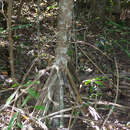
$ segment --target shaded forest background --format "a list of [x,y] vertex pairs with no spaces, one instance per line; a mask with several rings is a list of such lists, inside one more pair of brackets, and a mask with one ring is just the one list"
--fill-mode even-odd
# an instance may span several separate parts
[[[9,0],[0,0],[0,129],[12,129],[35,130],[46,129],[53,130],[57,129],[76,130],[94,129],[113,130],[120,129],[125,130],[130,129],[130,0],[74,0],[73,3],[72,18],[71,33],[66,34],[63,29],[63,34],[68,35],[66,44],[60,45],[59,40],[62,33],[60,26],[59,16],[61,13],[60,7],[62,3],[60,0]],[[69,58],[66,67],[60,67],[65,65],[58,62],[57,58],[60,51],[56,48],[59,46],[68,46],[67,54]],[[61,88],[55,87],[59,82],[60,86],[63,82],[64,91],[60,93]],[[60,16],[60,20],[63,22],[69,13],[67,13],[63,18]],[[59,79],[59,81],[55,80],[55,73]],[[63,98],[64,103],[60,102],[60,97]],[[62,104],[58,107],[57,103]],[[71,7],[68,3],[70,10],[71,12]],[[51,88],[48,84],[52,84]],[[57,70],[57,63],[59,67]]]

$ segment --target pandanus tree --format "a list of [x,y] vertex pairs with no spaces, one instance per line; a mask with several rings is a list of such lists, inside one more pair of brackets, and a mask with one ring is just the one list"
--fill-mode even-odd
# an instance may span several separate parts
[[[47,80],[37,101],[36,106],[42,105],[46,107],[45,108],[43,112],[40,112],[37,110],[34,111],[34,115],[38,115],[41,117],[45,116],[49,111],[50,105],[54,107],[50,109],[52,110],[55,111],[62,110],[64,107],[64,102],[65,88],[67,88],[68,86],[69,89],[73,94],[75,101],[79,104],[83,103],[82,102],[82,101],[79,94],[70,72],[68,66],[70,59],[67,52],[68,52],[68,48],[70,43],[72,27],[72,14],[73,0],[60,0],[59,3],[59,9],[58,28],[57,42],[56,57],[55,62],[53,63],[49,77]],[[56,127],[61,126],[59,127],[63,127],[63,114],[61,111],[61,114],[60,119],[54,119],[52,124]],[[84,113],[84,111],[82,108],[82,112]]]

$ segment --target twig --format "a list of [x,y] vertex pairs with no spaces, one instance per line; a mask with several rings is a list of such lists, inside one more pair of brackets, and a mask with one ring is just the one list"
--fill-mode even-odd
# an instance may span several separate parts
[[8,3],[8,18],[7,22],[8,28],[8,34],[9,44],[10,42],[9,47],[9,49],[10,53],[9,51],[10,60],[9,58],[10,62],[11,73],[11,77],[14,81],[15,76],[14,78],[14,64],[13,51],[13,45],[12,34],[11,27],[11,23],[12,19],[11,21],[12,12],[12,8],[13,0],[9,0]]
[[85,56],[86,56],[91,63],[97,68],[100,72],[101,73],[104,75],[105,75],[103,71],[99,68],[89,56],[81,49],[82,48],[78,46],[78,47],[80,50],[84,55]]
[[[49,92],[49,95],[48,94],[47,92],[49,88],[50,89],[53,91],[55,90],[50,88],[50,86],[51,88],[53,84],[50,83],[54,83],[56,79],[56,78],[53,77],[55,77],[54,73],[55,75],[55,71],[56,70],[52,69],[48,79],[47,80],[43,87],[41,91],[41,93],[39,97],[35,106],[43,105],[44,98],[46,97],[45,101],[46,100],[47,103],[48,96],[51,96],[50,97],[51,100],[52,98],[52,93],[54,92],[51,92],[51,95]],[[33,115],[36,115],[39,111],[34,109],[33,111]],[[47,107],[45,110],[45,114],[47,110],[46,111]],[[52,79],[53,78],[53,81]]]
[[1,94],[2,93],[9,91],[16,89],[14,88],[7,88],[9,89],[0,90],[0,96]]
[[[78,90],[76,85],[73,80],[69,70],[68,69],[67,67],[66,69],[67,77],[69,81],[74,93],[75,93],[76,97],[76,101],[78,105],[83,104],[83,102],[81,98]],[[81,109],[82,115],[83,113],[84,117],[87,112],[86,108],[84,107],[82,107]]]
[[113,82],[108,78],[110,77],[106,76],[104,72],[99,68],[89,56],[78,46],[78,47],[80,50],[84,55],[85,56],[86,56],[91,63],[97,68],[100,72],[101,73],[109,80],[112,85],[113,85]]
[[49,118],[53,116],[58,114],[67,112],[72,110],[73,109],[80,108],[84,105],[79,105],[69,108],[64,109],[50,114],[43,117],[39,118],[39,120],[43,120],[47,118]]
[[38,59],[37,57],[36,59],[34,59],[31,65],[31,66],[25,74],[24,75],[21,83],[22,85],[29,74],[31,70],[35,64]]
[[86,44],[92,47],[96,50],[97,50],[102,54],[108,58],[109,60],[113,61],[111,58],[100,49],[95,46],[91,43],[91,44],[88,42],[81,41],[77,41],[78,44],[82,44],[80,43]]
[[[59,79],[60,91],[59,89],[60,92],[59,105],[60,110],[64,109],[64,84],[65,84],[63,79],[64,77],[65,76],[63,71],[59,71],[59,77],[58,75]],[[60,123],[60,128],[61,128],[64,126],[63,121],[64,123],[63,119],[64,120],[62,115],[63,115],[62,111],[60,114],[61,114]]]
[[72,119],[72,115],[74,111],[74,108],[72,106],[72,110],[71,115],[69,120],[68,129],[70,130],[71,123]]
[[[20,85],[15,91],[14,93],[13,91],[13,93],[10,97],[12,96],[12,101],[11,101],[7,104],[6,104],[3,106],[2,107],[0,111],[9,106],[9,104],[13,103],[14,102],[20,98],[22,94],[26,92],[28,88],[29,90],[30,86],[31,88],[35,81],[37,81],[43,74],[44,76],[44,73],[40,73],[32,82],[32,84],[31,84],[25,89],[23,90],[25,91],[21,91],[21,92],[18,97],[17,95],[18,95],[20,89],[24,86],[22,85]],[[17,98],[15,98],[16,96],[17,96]],[[15,99],[13,99],[14,97]]]
[[38,119],[30,114],[27,113],[21,109],[18,108],[13,106],[8,106],[8,108],[12,108],[14,112],[15,111],[19,113],[23,116],[25,117],[25,115],[27,119],[26,120],[28,119],[29,120],[38,125],[45,130],[48,130],[47,126]]
[[90,104],[104,105],[110,106],[114,106],[124,110],[130,110],[130,107],[122,105],[116,103],[105,101],[95,101],[94,99],[90,99],[86,97],[81,97],[82,99],[89,100]]
[[[114,58],[116,70],[117,76],[116,90],[116,94],[114,103],[116,104],[118,98],[119,86],[119,72],[117,63],[116,58]],[[101,130],[102,130],[104,126],[108,120],[113,111],[115,107],[114,105],[113,105],[108,114],[106,119],[105,119],[101,128]]]

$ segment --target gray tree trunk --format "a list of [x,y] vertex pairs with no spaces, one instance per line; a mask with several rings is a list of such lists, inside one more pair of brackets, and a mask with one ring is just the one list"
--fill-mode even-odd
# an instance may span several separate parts
[[[54,64],[52,65],[52,69],[50,75],[45,84],[37,101],[36,106],[41,105],[45,106],[45,110],[42,112],[40,112],[39,116],[42,117],[48,113],[51,104],[52,104],[53,112],[58,111],[64,109],[64,100],[63,102],[64,94],[64,87],[66,86],[65,83],[64,78],[68,79],[67,78],[66,72],[67,68],[67,65],[70,59],[67,53],[71,35],[72,19],[72,12],[73,0],[60,0],[59,3],[59,13],[58,26],[57,45],[56,54],[56,58]],[[59,127],[63,127],[63,116],[62,118],[63,113],[61,113],[61,117],[59,118],[54,118],[52,121],[52,126],[57,128]],[[38,115],[39,111],[35,110],[34,109],[34,114],[35,116]]]
[[[59,11],[58,28],[59,32],[58,31],[57,43],[56,56],[56,60],[54,64],[54,66],[58,66],[59,84],[57,88],[54,97],[56,102],[57,101],[59,104],[59,106],[57,106],[53,109],[58,110],[59,110],[64,108],[63,101],[64,94],[63,89],[64,83],[62,75],[65,71],[69,60],[68,54],[67,53],[70,40],[71,35],[72,19],[72,10],[73,0],[60,0],[59,2],[59,6],[60,10]],[[54,126],[56,127],[61,126],[59,127],[63,127],[63,120],[62,118],[59,122],[59,119],[55,119],[54,122]]]

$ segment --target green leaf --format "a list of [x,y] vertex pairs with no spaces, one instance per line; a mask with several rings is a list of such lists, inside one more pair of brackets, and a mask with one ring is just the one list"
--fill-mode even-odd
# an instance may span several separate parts
[[37,98],[38,96],[37,92],[34,90],[30,88],[26,91],[32,96],[32,97]]
[[57,3],[48,7],[47,6],[47,10],[54,9],[57,7]]
[[96,81],[94,82],[98,85],[103,85],[101,81]]
[[102,76],[101,79],[107,79],[107,77],[106,76]]
[[28,86],[32,84],[32,81],[29,81],[22,86]]
[[121,25],[116,23],[112,21],[109,21],[109,23],[107,23],[117,27],[122,28],[122,26]]
[[46,108],[43,106],[35,106],[34,108],[38,110],[44,110]]
[[21,122],[17,122],[17,126],[21,129],[22,129],[22,125]]
[[84,80],[84,85],[88,85],[87,84],[91,83],[91,80],[86,80],[85,82]]
[[75,116],[76,116],[80,113],[75,111],[74,111],[73,114]]
[[18,85],[19,84],[15,83],[11,86],[11,88],[18,87]]
[[14,98],[17,92],[16,90],[7,100],[5,106],[8,106],[13,98]]
[[89,92],[92,93],[93,93],[94,89],[94,87],[92,86],[89,87]]
[[48,128],[50,128],[49,119],[46,119],[45,121]]
[[71,58],[73,54],[73,50],[69,50],[68,53],[68,54]]
[[12,127],[13,123],[16,118],[18,114],[18,112],[14,114],[13,115],[10,120],[9,125],[7,129],[10,130]]
[[68,50],[67,53],[70,57],[72,57],[74,53],[74,51],[72,45],[70,45]]
[[0,70],[4,69],[3,65],[2,68],[0,65]]
[[24,100],[22,105],[20,106],[22,107],[27,103],[31,96],[29,94]]
[[97,77],[95,78],[93,79],[95,80],[101,80],[101,78]]
[[34,81],[33,83],[37,85],[38,84],[40,84],[40,81]]
[[31,24],[27,24],[25,25],[21,25],[13,27],[10,29],[13,30],[22,29],[31,27],[33,25]]
[[83,106],[87,107],[91,105],[91,104],[88,100],[87,102],[83,104]]

